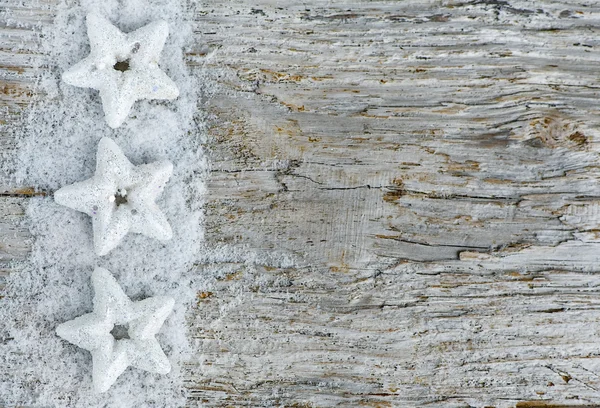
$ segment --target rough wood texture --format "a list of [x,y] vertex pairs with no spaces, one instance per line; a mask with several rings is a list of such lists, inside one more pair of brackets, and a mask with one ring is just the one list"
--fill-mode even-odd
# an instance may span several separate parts
[[[210,145],[212,166],[206,220],[208,248],[220,248],[221,255],[199,260],[199,272],[217,269],[222,277],[210,291],[199,293],[198,307],[189,314],[198,345],[197,359],[190,361],[189,406],[396,406],[591,407],[600,404],[599,298],[600,246],[598,223],[600,216],[598,149],[600,121],[598,76],[600,7],[591,2],[483,0],[451,1],[303,2],[201,2],[194,48],[187,53],[189,66],[208,72],[222,90],[204,104],[213,115]],[[34,20],[51,21],[51,6],[44,12],[15,2],[2,29],[3,120],[8,122],[32,94],[30,65],[36,57]],[[12,243],[3,260],[26,253],[26,233],[10,228],[12,209],[27,198],[4,198],[0,207],[0,235]],[[11,147],[10,136],[4,133],[1,146]]]

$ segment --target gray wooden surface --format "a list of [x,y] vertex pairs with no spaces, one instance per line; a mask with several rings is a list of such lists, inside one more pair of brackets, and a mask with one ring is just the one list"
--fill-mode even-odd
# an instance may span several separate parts
[[[591,407],[600,405],[600,173],[598,151],[600,136],[600,3],[589,1],[289,1],[199,1],[201,13],[189,17],[196,22],[195,45],[186,55],[188,64],[219,85],[219,92],[202,103],[212,116],[209,147],[212,168],[206,208],[206,244],[212,256],[198,256],[198,273],[219,271],[221,278],[210,291],[198,293],[198,305],[189,314],[198,351],[189,368],[189,406],[390,407],[454,406],[461,407]],[[52,1],[39,8],[11,0],[0,33],[1,123],[15,125],[34,93],[32,65],[41,60],[35,28],[52,21]],[[0,256],[3,273],[10,273],[10,261],[28,256],[28,232],[15,227],[32,192],[28,186],[5,188],[0,200]],[[13,147],[9,126],[3,126],[0,147],[6,151]]]

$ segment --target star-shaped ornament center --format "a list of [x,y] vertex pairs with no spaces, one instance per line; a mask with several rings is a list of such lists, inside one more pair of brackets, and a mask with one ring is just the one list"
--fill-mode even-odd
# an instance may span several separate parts
[[129,331],[128,325],[114,325],[113,329],[109,332],[113,337],[115,340],[130,339],[128,329]]
[[129,60],[124,60],[126,61],[118,61],[112,68],[118,71],[123,72],[129,70]]
[[127,190],[123,188],[117,191],[114,195],[110,196],[109,201],[113,202],[118,206],[122,205],[127,203]]

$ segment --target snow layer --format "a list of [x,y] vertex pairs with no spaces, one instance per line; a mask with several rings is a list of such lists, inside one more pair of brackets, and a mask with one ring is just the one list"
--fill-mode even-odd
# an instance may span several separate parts
[[[8,278],[0,311],[0,338],[0,364],[13,369],[0,375],[0,403],[7,407],[29,405],[48,407],[177,407],[185,405],[184,361],[189,360],[191,348],[186,335],[186,313],[199,290],[203,290],[207,278],[194,275],[192,270],[202,242],[202,203],[207,166],[201,147],[205,131],[202,113],[197,104],[201,95],[212,92],[198,75],[190,73],[184,63],[183,51],[191,37],[191,27],[184,19],[183,0],[130,0],[126,2],[85,0],[80,3],[64,2],[58,9],[54,25],[43,27],[43,44],[48,55],[46,67],[41,67],[40,91],[48,96],[30,108],[28,119],[20,131],[20,142],[14,176],[18,185],[32,186],[48,192],[50,196],[30,199],[27,211],[29,228],[35,239],[30,260]],[[157,337],[173,368],[167,376],[127,368],[107,393],[94,394],[92,384],[90,353],[60,339],[54,331],[58,325],[92,310],[91,273],[98,266],[112,271],[124,291],[134,300],[160,295],[173,297],[176,301],[174,308]],[[61,187],[92,176],[94,172],[96,147],[103,136],[113,138],[134,165],[167,160],[174,164],[173,174],[156,203],[170,220],[174,238],[165,243],[137,234],[128,234],[118,247],[102,258],[96,257],[91,239],[92,228],[87,215],[73,211],[54,202],[50,194]],[[102,13],[124,32],[130,32],[158,19],[164,19],[172,29],[161,54],[160,67],[180,86],[180,97],[173,101],[141,101],[135,104],[126,122],[116,130],[107,126],[97,91],[72,87],[59,80],[61,73],[90,53],[84,16],[92,11]]]

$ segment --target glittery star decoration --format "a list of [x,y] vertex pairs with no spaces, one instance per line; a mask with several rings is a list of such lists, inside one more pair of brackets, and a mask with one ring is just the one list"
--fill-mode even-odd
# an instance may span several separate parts
[[134,103],[141,99],[174,99],[178,97],[179,91],[176,85],[158,66],[159,57],[168,35],[168,24],[161,20],[153,22],[128,34],[122,32],[101,15],[90,13],[86,19],[91,51],[88,56],[64,73],[62,77],[66,83],[77,87],[92,88],[99,91],[108,125],[113,128],[119,127],[127,117]]
[[63,187],[54,193],[54,199],[57,203],[87,214],[92,218],[95,252],[100,256],[105,255],[117,246],[128,232],[139,233],[162,241],[172,239],[172,230],[165,216],[154,201],[161,193],[174,168],[168,160],[135,166],[127,159],[114,141],[108,138],[102,138],[98,145],[96,165],[96,173],[92,178]]
[[174,306],[174,301],[171,297],[160,296],[148,298],[141,301],[133,302],[126,295],[110,272],[102,268],[95,268],[91,278],[94,291],[93,312],[78,317],[70,321],[60,324],[56,329],[57,335],[75,345],[91,352],[93,365],[92,377],[94,390],[99,393],[107,391],[120,375],[130,366],[155,373],[167,374],[171,368],[169,361],[155,337]]

